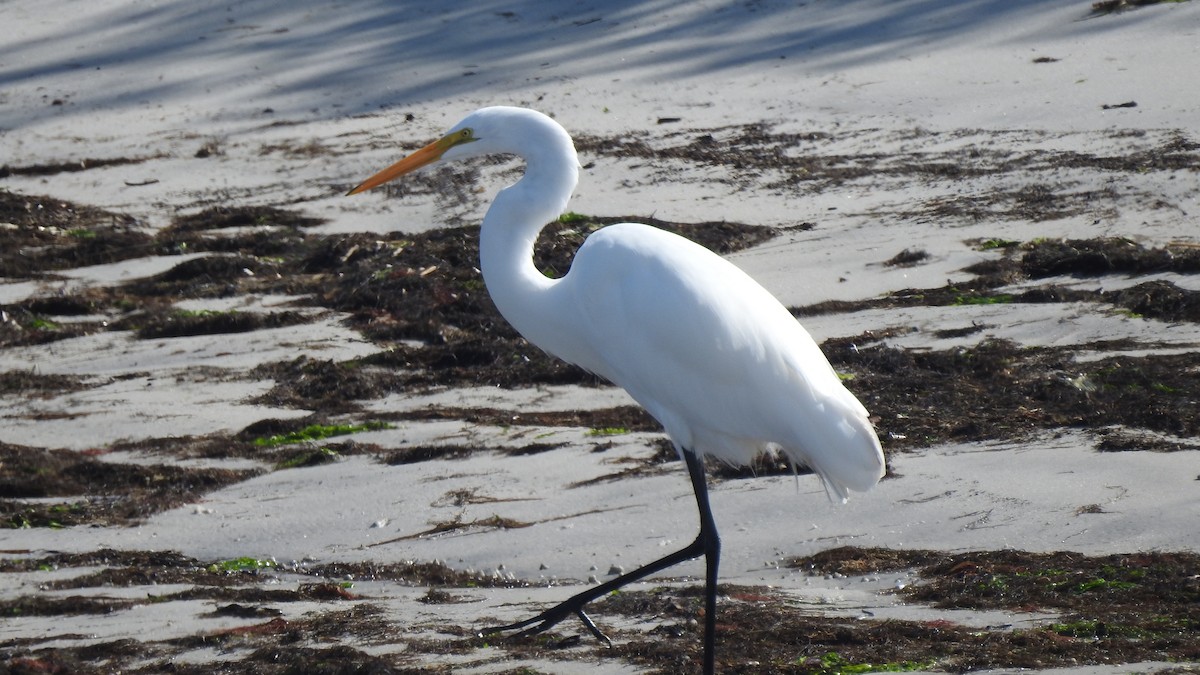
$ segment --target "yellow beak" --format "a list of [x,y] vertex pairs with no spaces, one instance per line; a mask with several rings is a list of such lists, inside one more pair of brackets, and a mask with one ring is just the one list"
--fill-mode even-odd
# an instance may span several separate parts
[[356,194],[379,186],[437,160],[451,147],[455,144],[453,136],[446,136],[414,152],[403,159],[375,174],[348,192],[347,196]]

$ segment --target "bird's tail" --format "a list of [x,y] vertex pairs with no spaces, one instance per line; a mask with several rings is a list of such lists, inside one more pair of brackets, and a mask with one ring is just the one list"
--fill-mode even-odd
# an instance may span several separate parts
[[882,449],[874,429],[861,405],[849,392],[843,389],[844,396],[831,397],[823,403],[822,410],[802,421],[803,433],[798,435],[806,440],[805,447],[782,447],[792,461],[808,466],[821,477],[828,495],[844,503],[848,498],[849,490],[862,492],[871,489],[884,475],[885,465]]

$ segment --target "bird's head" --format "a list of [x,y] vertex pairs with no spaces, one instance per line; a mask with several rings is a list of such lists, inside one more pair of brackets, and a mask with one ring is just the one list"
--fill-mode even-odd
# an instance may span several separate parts
[[457,160],[487,154],[526,154],[530,149],[530,142],[547,133],[561,137],[574,153],[569,137],[556,122],[541,113],[526,109],[499,106],[481,109],[464,118],[443,136],[369,178],[351,190],[349,196],[377,187],[424,166],[442,160]]

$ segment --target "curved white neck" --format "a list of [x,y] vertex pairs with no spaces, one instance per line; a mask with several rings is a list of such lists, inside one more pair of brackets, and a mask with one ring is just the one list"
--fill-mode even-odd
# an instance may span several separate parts
[[534,244],[542,228],[556,219],[565,209],[578,177],[578,159],[569,139],[563,131],[562,138],[551,138],[545,143],[533,143],[525,150],[526,172],[518,182],[500,191],[483,220],[480,236],[480,256],[481,270],[490,295],[503,316],[527,339],[543,349],[563,358],[569,357],[562,351],[562,307],[552,299],[552,290],[559,282],[544,275],[533,265]]

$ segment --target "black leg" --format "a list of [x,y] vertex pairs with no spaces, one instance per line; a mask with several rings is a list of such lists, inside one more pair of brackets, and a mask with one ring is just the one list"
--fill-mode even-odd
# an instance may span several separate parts
[[696,496],[701,521],[700,532],[696,541],[703,540],[706,570],[704,651],[703,674],[712,675],[715,671],[715,644],[717,587],[720,552],[720,541],[710,507],[704,473],[703,461],[686,452],[685,456]]
[[547,630],[571,615],[578,616],[590,632],[599,639],[611,644],[610,640],[597,628],[584,611],[586,604],[627,584],[682,562],[704,555],[706,559],[706,579],[704,651],[704,674],[711,675],[715,669],[715,639],[717,582],[720,547],[719,539],[709,504],[703,461],[686,450],[684,457],[695,494],[700,516],[700,531],[696,539],[684,548],[639,568],[577,594],[557,605],[529,619],[515,623],[486,629],[480,632],[484,636],[511,630],[520,630],[512,637],[519,637],[538,633]]

